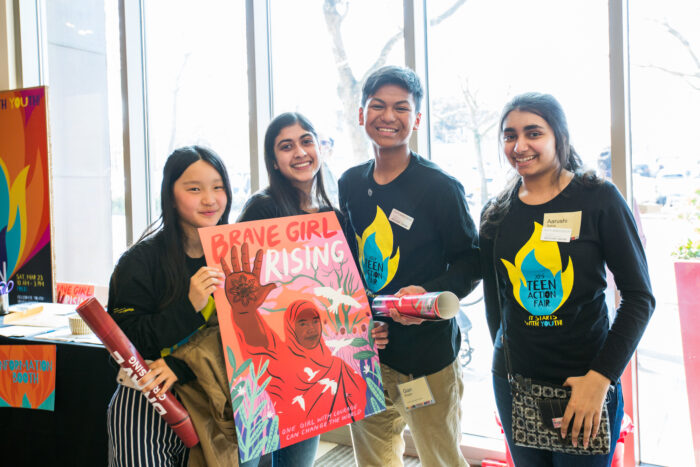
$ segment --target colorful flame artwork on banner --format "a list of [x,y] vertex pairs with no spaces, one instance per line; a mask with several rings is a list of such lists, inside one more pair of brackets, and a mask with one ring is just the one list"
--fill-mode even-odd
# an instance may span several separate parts
[[10,292],[10,303],[25,301],[52,301],[50,205],[49,196],[49,169],[46,102],[46,87],[26,89],[0,92],[0,269],[1,281],[13,286]]
[[56,345],[2,345],[0,349],[0,407],[10,407],[36,409],[53,411],[55,398],[56,352]]

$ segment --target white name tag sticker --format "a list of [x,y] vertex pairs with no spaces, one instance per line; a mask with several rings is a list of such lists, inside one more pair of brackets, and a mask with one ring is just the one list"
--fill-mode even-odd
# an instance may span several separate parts
[[566,243],[570,242],[572,232],[570,228],[543,227],[540,240],[543,241],[566,242]]
[[394,208],[389,216],[389,220],[402,227],[407,230],[410,230],[411,227],[414,220],[415,219],[411,217]]
[[407,410],[411,410],[416,408],[434,404],[435,403],[426,378],[424,375],[423,377],[415,379],[406,383],[398,384],[398,388],[404,405]]

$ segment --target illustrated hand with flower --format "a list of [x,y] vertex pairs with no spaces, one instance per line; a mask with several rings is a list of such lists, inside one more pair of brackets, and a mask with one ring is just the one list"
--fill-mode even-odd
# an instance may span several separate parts
[[268,347],[268,340],[265,329],[257,310],[263,303],[271,291],[278,286],[273,283],[263,285],[259,282],[262,265],[263,252],[260,248],[256,253],[252,269],[251,270],[248,243],[242,243],[240,263],[237,248],[234,244],[231,249],[230,269],[222,256],[221,261],[222,270],[226,276],[224,287],[225,293],[232,310],[233,319],[237,326],[242,330],[245,341],[250,345]]
[[333,355],[323,337],[320,308],[311,300],[300,298],[286,304],[283,321],[284,326],[282,335],[271,329],[259,314],[258,309],[277,284],[260,284],[263,254],[262,250],[258,250],[251,268],[247,243],[241,245],[240,265],[236,246],[231,249],[231,269],[222,257],[221,265],[226,277],[224,286],[227,299],[232,309],[233,326],[242,345],[244,358],[251,358],[255,368],[266,368],[269,381],[265,390],[273,403],[280,420],[280,426],[293,426],[303,421],[320,419],[334,413],[341,414],[354,421],[365,415],[367,386],[362,376],[342,359]]

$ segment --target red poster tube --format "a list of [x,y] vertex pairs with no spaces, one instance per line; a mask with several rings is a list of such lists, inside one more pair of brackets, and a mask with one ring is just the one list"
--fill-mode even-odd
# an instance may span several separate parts
[[[132,380],[136,382],[149,371],[148,365],[134,346],[111,317],[93,296],[82,302],[77,308],[77,312],[85,322],[102,342],[118,364],[130,374]],[[162,386],[158,386],[145,395],[148,401],[182,440],[187,447],[192,447],[200,442],[188,413],[185,409],[170,391],[160,393]]]
[[372,304],[372,309],[377,316],[390,316],[389,310],[394,309],[400,314],[419,318],[432,320],[449,319],[455,316],[459,309],[459,299],[454,293],[448,291],[444,292],[429,292],[424,294],[414,295],[405,295],[399,298],[393,295],[379,295],[374,298]]

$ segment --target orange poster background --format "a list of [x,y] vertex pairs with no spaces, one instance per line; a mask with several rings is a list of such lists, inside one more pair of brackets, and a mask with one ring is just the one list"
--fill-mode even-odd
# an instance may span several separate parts
[[0,406],[38,409],[54,411],[56,361],[56,345],[1,345],[0,350]]
[[[321,213],[248,222],[198,229],[208,265],[221,268],[222,260],[230,266],[232,245],[241,256],[241,246],[247,243],[250,265],[245,272],[251,272],[257,250],[263,251],[259,274],[260,286],[275,284],[257,311],[269,338],[267,347],[254,347],[244,338],[247,334],[234,323],[232,310],[223,287],[214,292],[238,435],[240,456],[243,461],[347,424],[383,410],[385,406],[376,348],[370,336],[371,312],[357,267],[334,212]],[[319,312],[321,337],[319,343],[304,350],[290,332],[295,323],[292,311],[299,302],[309,304]],[[231,282],[233,293],[247,294],[250,283]],[[347,401],[345,406],[339,408],[341,399]]]

